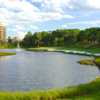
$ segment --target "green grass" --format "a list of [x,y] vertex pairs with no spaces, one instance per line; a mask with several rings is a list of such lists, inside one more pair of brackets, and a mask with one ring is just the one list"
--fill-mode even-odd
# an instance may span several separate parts
[[100,57],[97,57],[95,60],[96,65],[100,68]]
[[100,63],[100,57],[98,57],[98,59],[97,57],[95,61],[98,63]]
[[[35,52],[42,51],[42,52],[62,52],[62,53],[67,53],[67,54],[85,55],[85,56],[94,56],[94,57],[98,57],[99,55],[97,55],[98,53],[100,53],[100,48],[88,48],[88,49],[87,48],[79,48],[79,47],[39,47],[39,48],[27,48],[26,50],[28,50],[28,51],[35,51]],[[96,54],[97,53],[97,54]]]
[[16,53],[12,52],[0,52],[0,56],[7,56],[12,55],[16,55]]
[[70,50],[83,51],[94,53],[100,53],[100,48],[98,47],[89,47],[85,48],[80,46],[71,46],[67,47],[60,47],[60,49]]
[[65,47],[44,47],[34,48],[30,48],[26,50],[35,51],[48,51],[49,49],[58,50],[72,50],[75,51],[73,50],[78,51],[84,51],[92,53],[100,53],[100,48],[98,47],[90,47],[84,48],[80,46],[69,46]]
[[94,59],[84,59],[77,62],[83,65],[95,65],[94,61],[92,60]]
[[65,99],[72,100],[99,100],[100,98],[100,78],[96,79],[96,80],[92,82],[87,84],[83,84],[78,86],[65,88],[61,89],[52,89],[41,91],[43,90],[37,91],[37,90],[26,92],[0,92],[0,100],[67,100]]

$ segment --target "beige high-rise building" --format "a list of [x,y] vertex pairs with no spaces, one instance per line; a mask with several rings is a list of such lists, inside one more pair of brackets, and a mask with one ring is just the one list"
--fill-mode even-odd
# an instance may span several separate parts
[[0,41],[5,41],[6,37],[6,35],[5,26],[1,24],[0,25]]

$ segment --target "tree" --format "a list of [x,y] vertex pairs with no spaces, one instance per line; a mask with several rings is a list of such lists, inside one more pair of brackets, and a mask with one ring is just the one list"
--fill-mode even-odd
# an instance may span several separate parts
[[45,31],[39,32],[35,32],[32,36],[32,33],[30,32],[27,33],[22,42],[23,47],[33,47],[48,46],[66,46],[76,44],[80,44],[80,43],[87,47],[87,46],[98,45],[100,44],[100,28],[91,28],[82,30],[76,29],[60,29],[52,31],[47,32]]
[[24,38],[22,42],[22,45],[25,47],[33,47],[33,41],[32,36],[33,36],[31,32],[28,32]]

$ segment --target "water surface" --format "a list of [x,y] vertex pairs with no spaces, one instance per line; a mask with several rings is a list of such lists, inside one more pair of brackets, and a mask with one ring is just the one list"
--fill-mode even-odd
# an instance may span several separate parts
[[61,88],[67,86],[77,85],[81,83],[86,83],[91,81],[95,79],[96,77],[96,76],[100,75],[99,69],[97,67],[93,66],[92,67],[90,66],[81,65],[76,62],[80,60],[80,59],[89,58],[85,56],[73,55],[54,52],[30,52],[22,50],[0,50],[1,51],[12,51],[17,52],[17,55],[4,57],[0,57],[0,90],[25,90],[40,89],[57,88]]

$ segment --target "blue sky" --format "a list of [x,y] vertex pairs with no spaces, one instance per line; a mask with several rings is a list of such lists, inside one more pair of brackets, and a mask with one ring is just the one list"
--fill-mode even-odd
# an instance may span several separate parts
[[58,29],[65,28],[69,29],[70,28],[78,28],[82,29],[90,27],[99,27],[100,23],[100,0],[0,0],[0,23],[1,23],[6,26],[7,36],[16,36],[20,38],[23,38],[27,31],[35,32],[38,31],[45,31]]

